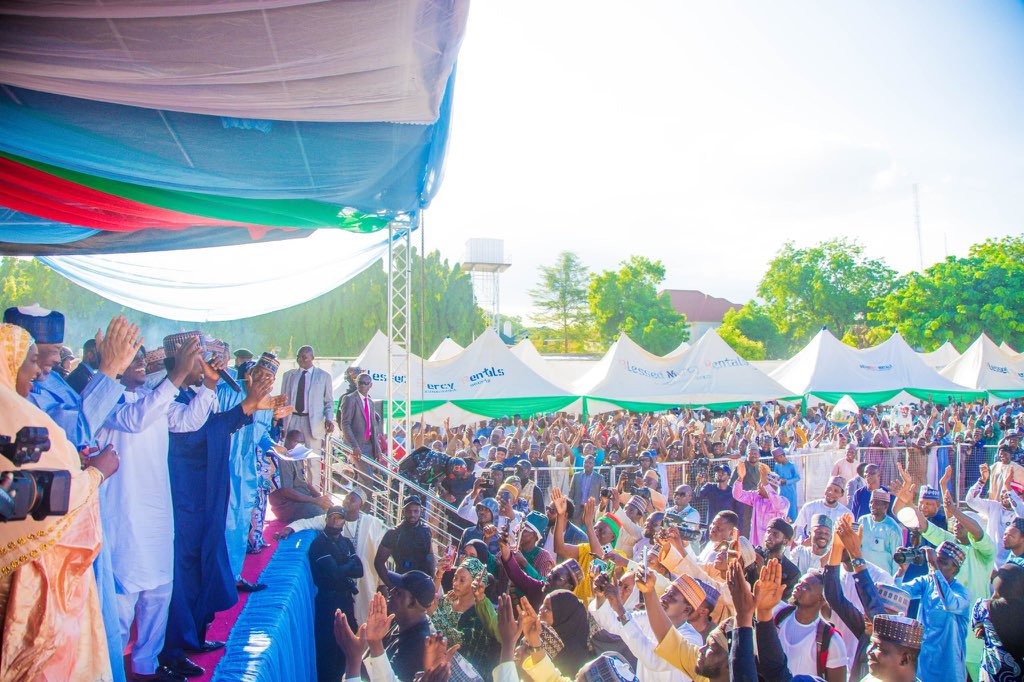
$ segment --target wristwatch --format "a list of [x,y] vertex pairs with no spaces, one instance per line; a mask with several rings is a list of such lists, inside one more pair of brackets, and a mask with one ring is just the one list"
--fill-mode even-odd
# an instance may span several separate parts
[[851,558],[851,565],[854,569],[859,568],[866,566],[866,561],[861,557]]

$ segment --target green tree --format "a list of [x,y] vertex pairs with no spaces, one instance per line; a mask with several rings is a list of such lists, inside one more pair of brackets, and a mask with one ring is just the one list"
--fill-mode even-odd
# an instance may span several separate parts
[[588,299],[598,335],[605,344],[611,344],[623,331],[648,351],[660,355],[667,353],[689,338],[686,318],[674,309],[667,293],[657,294],[657,287],[665,279],[665,269],[660,261],[652,261],[642,256],[633,256],[622,262],[618,271],[607,270],[592,278],[588,292]]
[[932,350],[948,340],[960,348],[968,347],[983,331],[997,342],[1004,341],[1017,348],[1024,344],[1024,318],[1019,314],[1024,308],[1024,234],[986,241],[972,246],[966,258],[948,257],[926,269],[924,273],[911,273],[900,280],[895,290],[873,301],[869,320],[897,330],[913,346]]
[[715,331],[746,360],[780,359],[786,356],[788,349],[788,341],[780,332],[774,322],[760,305],[752,300],[738,310],[730,309],[725,314],[722,325]]
[[538,286],[529,292],[534,305],[540,312],[534,316],[538,322],[549,325],[560,331],[562,342],[562,352],[567,353],[571,342],[583,340],[591,323],[587,295],[587,286],[590,278],[587,267],[582,263],[577,254],[567,251],[562,251],[553,266],[539,266],[540,279]]
[[764,302],[764,311],[789,342],[787,352],[792,353],[802,347],[824,324],[838,337],[843,337],[852,325],[866,323],[870,301],[893,292],[897,280],[896,273],[881,260],[867,259],[859,242],[834,238],[809,248],[798,248],[788,241],[770,263],[758,286],[757,294]]

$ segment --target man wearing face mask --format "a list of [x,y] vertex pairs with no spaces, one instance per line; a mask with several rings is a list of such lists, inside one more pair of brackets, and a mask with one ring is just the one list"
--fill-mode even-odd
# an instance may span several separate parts
[[343,677],[345,670],[345,657],[335,640],[333,632],[334,628],[335,612],[340,610],[347,617],[350,627],[355,628],[354,599],[357,589],[355,581],[363,576],[364,568],[351,541],[343,535],[346,512],[342,506],[333,506],[327,511],[325,528],[311,543],[308,554],[312,576],[317,589],[314,611],[314,625],[318,680],[322,682],[335,682]]

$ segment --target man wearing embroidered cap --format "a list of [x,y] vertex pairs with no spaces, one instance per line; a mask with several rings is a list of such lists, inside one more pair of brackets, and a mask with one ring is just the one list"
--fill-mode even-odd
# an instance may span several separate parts
[[868,650],[868,667],[871,674],[863,679],[872,682],[913,682],[920,679],[917,674],[918,660],[924,637],[924,627],[919,621],[898,615],[879,615],[874,617],[871,644]]
[[857,520],[862,529],[862,550],[864,559],[891,574],[895,573],[894,553],[902,545],[903,537],[902,529],[888,513],[890,508],[890,494],[882,488],[876,488],[871,492],[870,514],[863,515]]
[[808,532],[810,518],[816,514],[825,514],[831,518],[834,524],[843,514],[851,513],[850,509],[843,505],[840,501],[845,491],[845,480],[838,476],[833,476],[828,482],[825,488],[823,497],[806,502],[801,509],[794,524],[795,532],[798,537],[805,537]]
[[788,501],[780,495],[778,490],[781,480],[775,473],[769,472],[760,479],[756,490],[744,490],[742,478],[738,478],[734,481],[732,490],[733,496],[737,501],[747,505],[751,508],[750,537],[755,541],[763,537],[770,521],[775,518],[788,518],[790,513]]
[[902,566],[897,576],[897,585],[903,588],[911,597],[921,599],[917,618],[923,625],[923,644],[918,664],[921,679],[930,682],[962,682],[965,678],[965,646],[970,604],[966,588],[955,579],[964,559],[964,552],[953,542],[945,541],[940,544],[937,550],[930,548],[924,550],[928,561],[929,573],[906,583],[902,582]]
[[[659,641],[644,614],[627,610],[624,605],[620,590],[612,585],[605,594],[616,620],[606,617],[601,618],[600,622],[607,631],[622,638],[638,661],[637,672],[639,679],[645,682],[666,682],[679,679],[679,672],[667,661],[654,653]],[[691,624],[690,620],[698,617],[698,610],[706,621],[706,611],[701,610],[706,600],[706,594],[698,582],[690,576],[682,575],[672,582],[658,600],[674,629],[692,646],[699,647],[703,644],[703,638]],[[599,594],[598,603],[602,601]]]
[[[955,580],[966,588],[968,600],[972,605],[977,599],[987,598],[990,594],[991,574],[995,567],[996,546],[993,539],[984,532],[979,519],[974,513],[960,510],[947,489],[943,499],[950,530],[943,530],[927,522],[918,515],[923,538],[940,547],[947,544],[958,551],[961,556],[959,562],[960,568]],[[966,654],[967,670],[976,678],[984,647],[979,639],[970,636],[966,643]]]
[[[218,370],[223,369],[223,359],[214,358],[208,363],[199,356],[194,369],[175,399],[196,421],[170,426],[168,462],[174,507],[174,579],[165,644],[159,661],[181,675],[200,675],[204,670],[184,656],[186,651],[209,651],[224,646],[223,642],[206,641],[206,631],[216,612],[225,610],[237,602],[236,582],[230,564],[226,539],[226,513],[229,491],[231,435],[252,421],[252,415],[264,406],[273,385],[273,377],[268,373],[247,383],[243,401],[226,412],[213,412],[216,386],[220,380]],[[168,372],[175,370],[179,349],[202,337],[198,331],[169,335],[164,340]]]

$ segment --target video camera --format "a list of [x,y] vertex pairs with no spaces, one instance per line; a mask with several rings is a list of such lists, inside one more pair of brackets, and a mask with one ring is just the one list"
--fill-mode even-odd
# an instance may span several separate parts
[[441,452],[435,451],[425,446],[421,446],[402,459],[399,465],[399,473],[425,488],[432,484],[435,480],[443,477],[449,473],[452,457]]
[[[36,520],[41,520],[48,516],[64,516],[69,510],[71,486],[71,474],[68,470],[32,469],[21,471],[0,471],[0,522],[25,520],[29,515]],[[47,429],[43,427],[23,427],[12,440],[9,436],[0,435],[0,453],[18,467],[39,462],[42,454],[51,448]]]
[[666,512],[662,522],[662,531],[672,528],[678,529],[680,537],[686,541],[691,542],[699,540],[708,528],[706,524],[687,520],[676,512]]
[[894,553],[894,561],[898,564],[912,563],[916,565],[923,565],[927,560],[922,548],[906,547],[900,547]]

